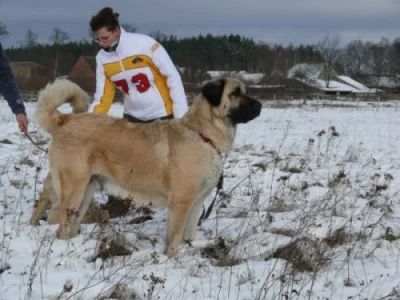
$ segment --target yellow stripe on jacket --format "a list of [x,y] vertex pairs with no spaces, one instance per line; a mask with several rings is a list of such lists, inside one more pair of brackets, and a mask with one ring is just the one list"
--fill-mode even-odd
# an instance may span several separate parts
[[113,102],[115,94],[115,89],[114,85],[108,77],[106,77],[104,86],[104,90],[103,95],[100,100],[100,103],[94,107],[93,112],[102,113],[107,113],[109,110]]

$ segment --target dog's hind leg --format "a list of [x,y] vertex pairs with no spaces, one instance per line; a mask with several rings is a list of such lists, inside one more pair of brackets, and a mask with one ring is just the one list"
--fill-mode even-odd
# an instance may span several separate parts
[[76,236],[79,230],[78,216],[81,204],[85,195],[86,188],[89,183],[90,178],[83,176],[78,176],[78,174],[71,172],[72,174],[66,172],[64,173],[56,174],[59,176],[53,176],[53,179],[58,196],[60,200],[60,208],[59,206],[60,220],[59,227],[57,231],[57,235],[59,239],[68,239]]
[[79,227],[81,223],[83,218],[85,217],[89,207],[93,200],[93,197],[96,190],[99,186],[97,182],[94,180],[92,178],[86,187],[81,204],[80,205],[77,212],[77,216],[75,221],[72,225],[72,229],[71,227],[72,232],[77,232],[79,231]]
[[45,210],[49,208],[51,205],[51,198],[54,193],[53,186],[53,184],[50,172],[49,172],[44,181],[43,186],[43,190],[40,196],[36,206],[35,206],[33,214],[30,220],[30,225],[35,225],[39,224],[39,221],[43,215]]
[[90,201],[90,202],[89,206],[83,218],[80,223],[83,224],[87,224],[98,223],[107,222],[110,218],[110,216],[107,209],[102,209],[96,205],[94,198]]

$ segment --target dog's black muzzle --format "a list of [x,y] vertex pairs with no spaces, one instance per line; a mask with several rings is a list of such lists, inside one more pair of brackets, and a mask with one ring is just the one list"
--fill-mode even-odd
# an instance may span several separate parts
[[229,116],[230,117],[233,124],[246,123],[254,119],[259,116],[261,112],[262,106],[261,102],[253,98],[246,96],[245,96],[240,102],[239,106],[231,109]]

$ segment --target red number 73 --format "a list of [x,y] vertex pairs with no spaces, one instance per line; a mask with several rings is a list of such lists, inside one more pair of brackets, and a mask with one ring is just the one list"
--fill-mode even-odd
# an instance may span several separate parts
[[[137,91],[141,93],[143,93],[147,91],[150,87],[151,86],[148,78],[146,74],[140,73],[139,74],[132,76],[131,81],[136,87]],[[120,80],[113,81],[114,85],[122,89],[124,93],[129,94],[129,87],[127,81],[124,79]]]

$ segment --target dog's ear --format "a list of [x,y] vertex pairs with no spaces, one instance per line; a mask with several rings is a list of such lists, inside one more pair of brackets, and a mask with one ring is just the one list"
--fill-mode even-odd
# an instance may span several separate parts
[[203,95],[208,101],[212,106],[216,106],[220,105],[222,96],[224,89],[225,85],[225,81],[224,79],[220,79],[216,81],[211,81],[205,84],[202,89],[202,93]]

